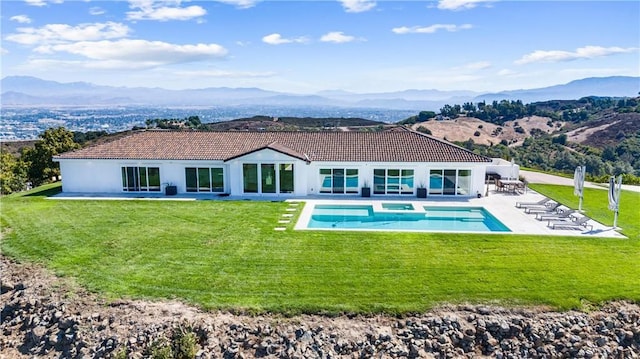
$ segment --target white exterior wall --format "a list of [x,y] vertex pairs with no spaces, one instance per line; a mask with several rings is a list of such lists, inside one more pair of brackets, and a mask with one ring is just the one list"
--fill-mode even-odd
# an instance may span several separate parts
[[69,159],[65,160],[60,160],[60,169],[62,177],[62,192],[78,192],[115,193],[122,192],[122,185],[121,166],[118,161],[110,160],[90,160]]
[[[429,186],[429,169],[471,169],[471,187],[470,196],[474,196],[478,193],[485,194],[485,175],[488,163],[411,163],[377,162],[366,163],[360,162],[306,162],[269,149],[265,149],[226,162],[220,161],[159,161],[91,160],[69,159],[59,160],[62,174],[62,187],[64,192],[93,193],[123,193],[121,169],[124,166],[151,167],[159,167],[162,190],[169,183],[177,186],[178,193],[186,193],[185,167],[224,167],[225,192],[232,195],[261,196],[260,192],[244,194],[242,166],[245,163],[265,164],[294,164],[294,194],[281,194],[281,196],[294,196],[317,195],[321,185],[320,168],[341,168],[358,169],[359,188],[363,187],[366,182],[369,186],[373,186],[373,170],[378,168],[393,169],[414,169],[414,192],[420,185]],[[339,196],[339,194],[321,194],[329,196]],[[278,194],[268,193],[267,196],[273,196]]]
[[162,192],[167,184],[177,185],[178,193],[186,192],[185,173],[185,167],[224,167],[225,191],[228,191],[229,175],[228,165],[221,161],[203,161],[131,160],[96,160],[65,159],[59,160],[62,177],[62,192],[92,193],[124,193],[122,183],[122,167],[158,167],[160,171],[160,180]]

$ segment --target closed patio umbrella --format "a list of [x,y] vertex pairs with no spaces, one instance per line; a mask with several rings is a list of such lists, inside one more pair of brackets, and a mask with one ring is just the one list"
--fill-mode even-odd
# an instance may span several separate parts
[[579,166],[575,168],[574,177],[574,195],[579,196],[579,206],[578,211],[582,211],[582,207],[584,187],[585,176],[586,166]]
[[622,176],[620,175],[617,182],[615,177],[611,175],[609,182],[609,192],[608,190],[609,209],[615,212],[614,217],[613,227],[617,229],[617,221],[619,208],[620,196],[622,180]]

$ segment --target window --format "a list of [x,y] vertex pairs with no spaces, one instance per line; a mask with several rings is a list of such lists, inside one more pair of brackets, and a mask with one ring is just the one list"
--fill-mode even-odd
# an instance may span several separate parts
[[414,190],[414,170],[408,169],[374,169],[374,194],[413,194]]
[[452,170],[444,170],[444,190],[443,194],[448,195],[454,195],[455,193],[456,181],[456,170],[454,169]]
[[185,174],[186,192],[224,192],[224,173],[223,168],[189,168],[185,168]]
[[471,170],[441,169],[431,169],[429,173],[429,194],[436,195],[470,195],[471,189]]
[[358,193],[358,170],[356,169],[346,169],[345,186],[345,191],[349,194]]
[[158,167],[136,167],[133,166],[129,167],[121,167],[123,191],[135,192],[146,191],[150,191],[159,192],[161,188],[160,183],[160,173]]
[[334,168],[330,169],[320,169],[320,181],[321,179],[320,193],[358,193],[359,190],[358,185],[358,169],[353,169]]
[[401,194],[413,194],[414,190],[414,170],[410,169],[406,169],[408,170],[403,170],[401,171],[400,186],[401,190]]
[[280,164],[279,167],[280,193],[294,193],[294,170],[293,172],[294,164]]
[[471,193],[471,170],[458,170],[458,179],[457,194],[460,195],[470,195]]
[[443,180],[443,175],[442,170],[432,170],[434,169],[430,170],[429,183],[429,194],[436,195],[442,194]]
[[261,164],[262,193],[276,193],[276,173],[274,164]]
[[257,164],[243,164],[243,189],[245,193],[258,193],[258,168]]

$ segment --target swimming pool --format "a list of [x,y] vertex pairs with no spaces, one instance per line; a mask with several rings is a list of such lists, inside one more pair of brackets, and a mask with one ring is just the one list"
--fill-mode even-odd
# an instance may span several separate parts
[[386,210],[395,206],[382,206],[374,209],[374,205],[331,205],[315,204],[307,228],[312,229],[388,230],[423,231],[477,232],[511,232],[508,228],[483,207],[461,207],[427,206],[411,210],[405,207],[395,210]]

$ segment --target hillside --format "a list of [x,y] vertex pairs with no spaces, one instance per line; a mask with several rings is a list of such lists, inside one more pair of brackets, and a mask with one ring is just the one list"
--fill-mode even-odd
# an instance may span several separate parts
[[614,146],[627,136],[632,135],[640,131],[640,113],[635,112],[629,113],[620,113],[613,111],[605,111],[600,117],[592,121],[580,124],[578,128],[567,132],[567,139],[568,141],[599,148],[603,148],[609,146]]
[[463,142],[472,139],[476,144],[489,145],[494,145],[505,141],[511,145],[521,144],[526,138],[531,136],[533,130],[536,129],[545,133],[550,134],[560,129],[564,126],[564,122],[552,122],[550,118],[538,116],[530,116],[518,120],[505,122],[504,126],[500,126],[471,117],[461,117],[450,120],[438,120],[432,119],[428,121],[416,123],[411,126],[412,129],[420,131],[420,127],[428,129],[433,136],[455,142]]

